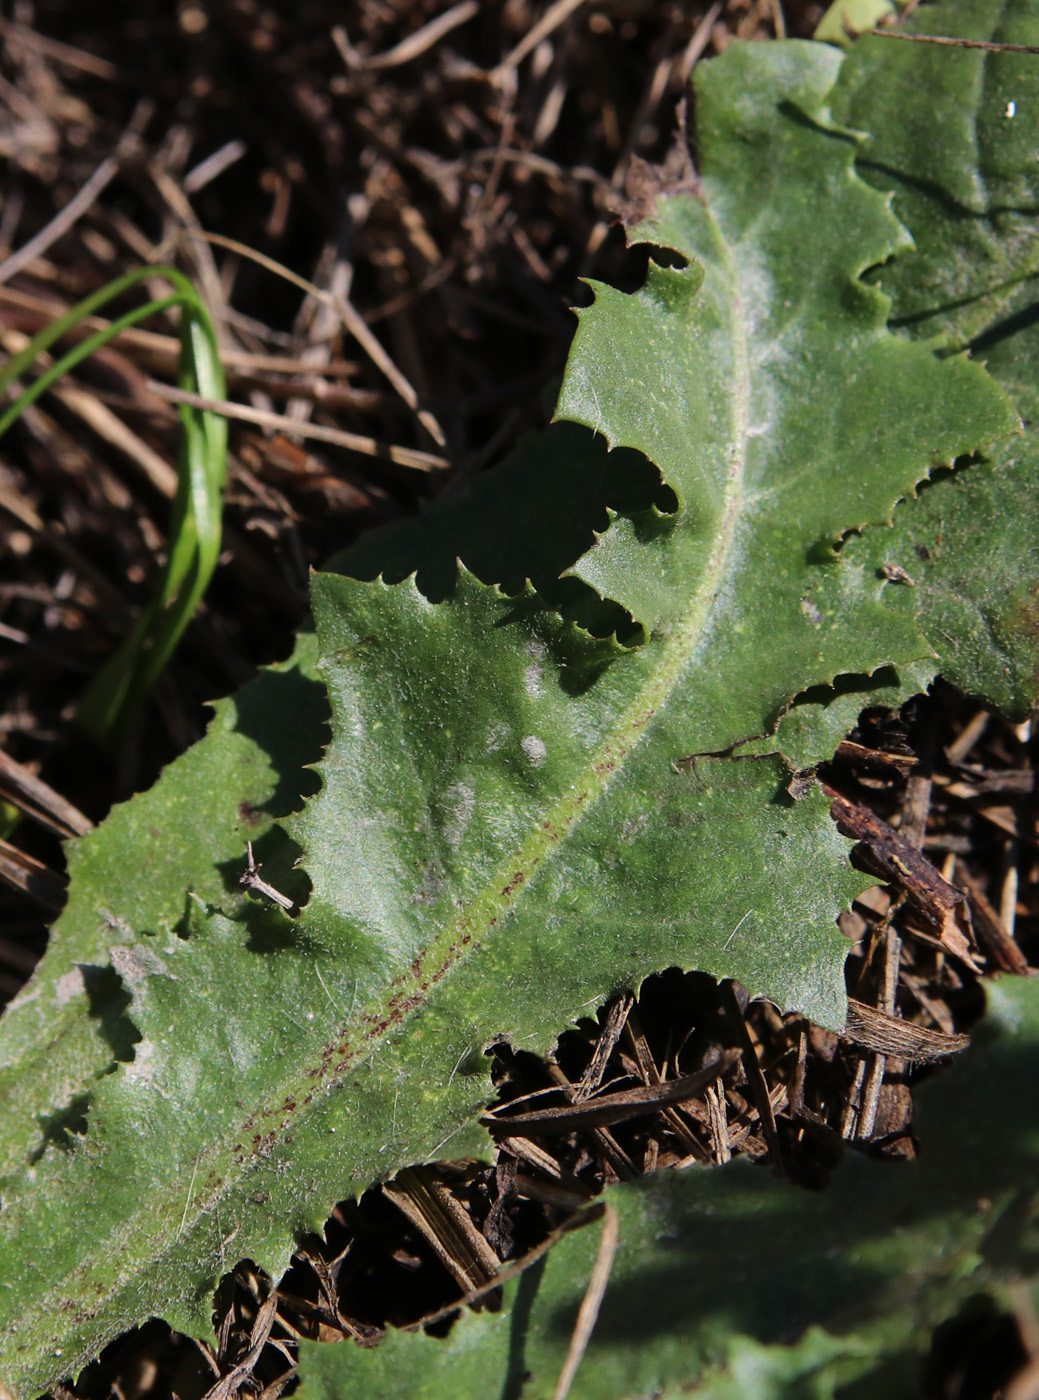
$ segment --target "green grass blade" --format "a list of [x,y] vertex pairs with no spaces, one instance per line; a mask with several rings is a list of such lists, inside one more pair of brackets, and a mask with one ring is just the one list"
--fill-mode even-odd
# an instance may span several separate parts
[[[171,516],[168,557],[157,594],[144,611],[133,632],[94,678],[80,703],[78,720],[101,745],[110,746],[157,680],[204,595],[220,554],[222,497],[226,476],[227,421],[212,411],[184,405],[179,410],[182,432],[179,456],[179,481]],[[0,435],[61,377],[124,330],[157,313],[179,306],[182,314],[178,382],[182,389],[210,398],[224,398],[225,382],[213,328],[205,307],[189,280],[174,268],[141,268],[109,283],[40,331],[23,351],[8,361],[0,372],[0,391],[6,390],[56,342],[101,307],[144,280],[158,275],[173,283],[175,292],[129,311],[69,350],[27,387],[0,418]]]
[[[0,435],[7,431],[23,413],[59,380],[95,351],[105,345],[116,335],[149,317],[182,304],[182,298],[177,294],[163,299],[153,301],[126,314],[78,344],[48,367],[25,389],[0,417]],[[50,326],[31,341],[25,350],[8,362],[0,376],[0,390],[5,389],[39,357],[59,337],[47,334],[54,328]],[[18,366],[17,373],[10,373],[14,365]],[[62,335],[71,327],[65,325]]]
[[[168,560],[158,593],[129,638],[99,672],[85,694],[79,710],[80,723],[102,743],[110,743],[130,719],[161,674],[207,589],[220,554],[222,493],[226,478],[226,420],[213,412],[185,405],[179,409],[182,428],[178,489],[173,503]],[[183,306],[178,384],[185,390],[214,398],[224,397],[224,379],[212,326],[200,302],[196,297]]]
[[[205,312],[192,283],[180,271],[167,267],[146,267],[137,269],[109,283],[78,303],[37,333],[23,351],[6,362],[0,371],[0,392],[4,391],[52,345],[102,307],[149,277],[161,277],[172,282],[177,289],[177,299],[193,303]],[[133,320],[121,318],[99,332],[103,338],[93,343],[92,350],[97,348],[137,320],[155,313],[156,303],[129,313]],[[81,356],[92,351],[83,351],[84,341],[79,348]]]

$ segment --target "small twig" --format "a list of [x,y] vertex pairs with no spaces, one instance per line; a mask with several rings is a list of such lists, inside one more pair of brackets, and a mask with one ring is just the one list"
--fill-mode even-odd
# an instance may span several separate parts
[[29,265],[61,238],[93,203],[119,171],[120,162],[114,155],[104,159],[86,183],[44,228],[0,265],[0,282],[5,282]]
[[[231,314],[224,288],[211,248],[203,241],[200,246],[196,243],[190,250],[213,323],[221,356],[232,346],[233,339],[229,323]],[[155,160],[148,164],[148,171],[155,186],[170,211],[183,227],[163,243],[176,243],[183,237],[197,238],[202,232],[200,222],[187,195],[179,184]],[[156,260],[161,262],[163,250],[156,251]]]
[[689,42],[674,66],[674,75],[682,87],[687,83],[692,72],[710,42],[712,30],[725,8],[724,0],[716,0],[699,21]]
[[933,729],[925,730],[917,747],[919,763],[913,772],[908,774],[903,798],[899,834],[908,844],[922,851],[926,834],[932,796],[933,772],[937,746],[937,734]]
[[240,877],[239,884],[243,888],[262,895],[271,900],[290,913],[295,907],[294,901],[277,890],[260,878],[253,854],[252,844],[249,840],[247,844],[248,858],[248,864],[246,869]]
[[929,771],[911,773],[907,778],[905,798],[899,834],[908,844],[919,849],[923,847],[931,801],[932,779]]
[[458,1299],[443,1306],[401,1329],[407,1332],[416,1332],[457,1314],[463,1307],[471,1307],[492,1292],[497,1290],[527,1269],[546,1254],[566,1235],[577,1229],[587,1227],[602,1217],[608,1207],[605,1202],[599,1201],[566,1220],[538,1245],[521,1258],[501,1268],[493,1280]]
[[923,1027],[850,998],[844,1035],[845,1039],[876,1054],[893,1056],[920,1064],[929,1063],[961,1052],[969,1045],[969,1036],[961,1034],[948,1034]]
[[535,1201],[566,1212],[577,1210],[586,1204],[589,1198],[587,1192],[573,1192],[553,1182],[535,1178],[524,1173],[517,1172],[513,1180],[514,1189],[516,1196]]
[[182,184],[185,193],[190,196],[198,192],[244,156],[248,150],[245,142],[237,138],[226,143],[191,169],[183,179]]
[[297,1374],[297,1367],[293,1364],[289,1370],[270,1382],[258,1396],[256,1400],[278,1400],[290,1381],[295,1381]]
[[980,881],[976,880],[963,862],[959,860],[957,867],[959,882],[966,890],[974,931],[981,946],[997,968],[1015,975],[1027,975],[1030,970],[1028,962],[1015,939],[1011,937],[1002,922],[999,915],[987,898]]
[[387,446],[370,437],[341,430],[303,423],[280,414],[224,400],[214,400],[148,379],[147,388],[158,396],[171,402],[209,410],[229,418],[277,429],[287,434],[323,441],[366,455],[423,471],[443,469],[450,465],[446,458],[395,445]]
[[54,217],[45,227],[0,265],[0,284],[4,283],[38,258],[63,236],[92,205],[118,172],[130,141],[140,133],[150,119],[154,107],[146,101],[139,104],[114,154],[105,158],[79,191]]
[[383,1193],[422,1234],[443,1264],[464,1291],[484,1286],[496,1276],[500,1262],[497,1255],[461,1205],[429,1166],[402,1168],[394,1180],[383,1185]]
[[[94,395],[79,387],[66,376],[51,387],[52,393],[105,440],[122,451],[140,467],[151,485],[161,494],[172,500],[175,493],[178,479],[176,471]],[[4,349],[13,355],[21,353],[32,341],[20,331],[8,330],[0,335]],[[42,352],[37,357],[36,364],[47,369],[53,362],[49,354]]]
[[366,58],[350,45],[344,27],[336,26],[332,31],[332,37],[346,66],[352,70],[379,70],[397,67],[410,61],[424,53],[448,33],[465,23],[479,12],[478,0],[463,0],[432,20],[385,52]]
[[[349,300],[354,272],[353,258],[357,219],[362,207],[367,212],[370,202],[365,194],[351,196],[343,210],[335,234],[325,245],[319,258],[314,276],[315,285],[323,280],[331,294]],[[299,356],[308,365],[310,378],[319,383],[320,367],[332,360],[333,342],[339,323],[338,313],[329,304],[313,303],[311,297],[305,296],[296,316],[295,330],[308,341]],[[286,415],[297,422],[309,421],[313,412],[314,399],[307,395],[294,395],[285,408]]]
[[[593,1119],[590,1124],[592,1134],[603,1157],[621,1181],[634,1179],[639,1173],[629,1156],[616,1140],[608,1126],[604,1126]],[[569,1105],[579,1105],[577,1088],[571,1083],[559,1064],[549,1063],[546,1067],[551,1078],[562,1092]]]
[[634,1004],[634,995],[625,992],[610,1009],[595,1046],[594,1052],[580,1081],[576,1086],[573,1102],[577,1103],[584,1102],[599,1088],[609,1059],[622,1033],[628,1016]]
[[1004,842],[1004,872],[1000,897],[1000,921],[1009,938],[1013,940],[1015,933],[1019,882],[1018,867],[1018,842],[1012,839]]
[[1028,54],[1034,55],[1039,54],[1039,46],[1033,46],[1002,42],[974,40],[945,36],[911,34],[892,29],[874,28],[868,32],[875,37],[882,37],[949,47],[956,47],[994,52]]
[[[662,1082],[634,1006],[629,1012],[625,1024],[625,1031],[635,1054],[636,1064],[639,1073],[646,1084],[655,1085]],[[677,1108],[669,1106],[664,1109],[661,1115],[690,1155],[702,1161],[709,1160],[709,1155]]]
[[990,720],[989,711],[979,710],[967,724],[953,742],[946,747],[945,753],[949,762],[957,766],[963,763],[971,750],[983,734]]
[[947,950],[976,970],[969,943],[958,923],[957,916],[965,901],[962,892],[945,881],[918,848],[905,841],[898,832],[869,809],[843,795],[827,783],[822,781],[821,788],[833,801],[831,814],[842,834],[863,843],[855,850],[862,866],[886,882],[906,891],[910,901]]
[[565,1361],[552,1396],[552,1400],[565,1400],[591,1337],[611,1272],[619,1238],[619,1218],[615,1209],[606,1202],[602,1233],[598,1252],[585,1294],[580,1307]]
[[0,880],[35,900],[53,913],[59,913],[64,906],[66,895],[66,883],[63,877],[38,860],[5,841],[0,840]]
[[771,1160],[775,1167],[783,1172],[784,1166],[771,1098],[747,1025],[733,982],[728,980],[721,983],[719,989],[722,1001],[730,1022],[739,1039],[742,1049],[740,1053],[744,1070],[759,1117]]
[[70,382],[60,382],[51,389],[60,400],[102,438],[133,461],[152,487],[165,498],[172,499],[176,490],[178,479],[176,470],[145,442],[120,418],[92,394]]
[[595,1098],[579,1106],[570,1104],[513,1116],[484,1115],[479,1121],[493,1132],[514,1135],[570,1133],[604,1124],[613,1124],[656,1112],[660,1107],[698,1096],[712,1083],[730,1070],[738,1057],[738,1050],[724,1053],[714,1065],[669,1083],[653,1086],[646,1085]]
[[582,1203],[587,1202],[590,1193],[581,1181],[558,1162],[556,1158],[535,1142],[521,1137],[511,1138],[506,1137],[498,1142],[499,1154],[507,1153],[518,1160],[549,1176],[570,1194],[582,1196]]
[[850,1140],[857,1135],[857,1126],[862,1098],[862,1091],[866,1068],[866,1059],[858,1059],[854,1079],[848,1091],[842,1114],[840,1132],[843,1139]]
[[802,1022],[799,1032],[797,1057],[793,1082],[790,1094],[790,1115],[796,1119],[801,1113],[804,1106],[804,1087],[807,1064],[808,1040],[806,1029],[806,1023]]
[[716,1164],[723,1165],[731,1159],[731,1146],[729,1134],[724,1090],[715,1084],[708,1087],[706,1095],[713,1146],[713,1156]]
[[891,774],[892,770],[903,776],[918,764],[918,760],[915,754],[906,754],[870,748],[846,739],[839,744],[835,754],[835,760]]
[[120,81],[121,75],[116,66],[98,56],[43,35],[21,23],[0,19],[0,33],[22,44],[28,49],[44,55],[66,65],[109,81]]
[[[885,950],[884,981],[878,1014],[883,1014],[897,1030],[901,1023],[895,1011],[901,952],[901,940],[891,921],[899,905],[895,903],[884,920],[884,944]],[[868,1073],[857,1128],[857,1136],[861,1139],[870,1139],[874,1133],[881,1091],[887,1066],[887,1052],[875,1046]],[[924,801],[929,807],[931,783],[928,777]],[[926,822],[926,809],[922,819]],[[923,833],[921,828],[920,834],[921,842]]]
[[249,1350],[239,1364],[223,1378],[215,1383],[206,1393],[202,1400],[229,1400],[236,1395],[244,1382],[252,1377],[256,1365],[270,1338],[270,1333],[276,1317],[278,1302],[278,1291],[272,1287],[268,1296],[261,1306],[251,1329]]
[[489,75],[492,81],[500,81],[507,73],[516,68],[533,49],[580,7],[584,0],[557,0],[549,8],[539,22],[532,27],[524,37],[502,60]]
[[197,1338],[189,1336],[189,1341],[193,1343],[214,1375],[219,1378],[219,1368],[211,1345],[207,1342]]
[[[969,782],[959,780],[949,781],[943,774],[941,781],[948,795],[970,801],[979,797],[994,794],[1030,795],[1037,790],[1037,772],[1033,769],[1010,769],[994,771],[974,769],[969,770]],[[985,809],[979,808],[980,813],[985,816]]]
[[0,751],[0,793],[31,817],[63,837],[83,835],[92,830],[94,823],[30,770]]
[[[150,365],[172,373],[176,368],[180,351],[179,338],[132,326],[125,329],[112,339],[109,348],[116,351],[135,350],[145,357]],[[227,371],[294,375],[311,374],[311,367],[297,357],[230,350],[221,355]],[[65,314],[69,309],[68,304],[38,297],[0,285],[0,306],[9,306],[29,312],[40,326]],[[64,339],[76,342],[99,330],[107,330],[111,322],[99,316],[88,316],[66,331]],[[322,379],[349,379],[358,373],[356,362],[339,360],[322,367]]]
[[190,229],[183,236],[228,248],[303,290],[316,299],[334,307],[347,331],[355,338],[440,447],[446,446],[446,438],[435,417],[429,410],[420,408],[418,396],[410,382],[398,368],[360,314],[348,300],[321,289],[276,261],[234,239],[199,229]]

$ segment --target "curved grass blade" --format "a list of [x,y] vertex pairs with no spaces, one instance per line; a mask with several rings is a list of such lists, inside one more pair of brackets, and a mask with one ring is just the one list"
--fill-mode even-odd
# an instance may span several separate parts
[[[131,635],[101,669],[81,699],[78,722],[103,746],[113,742],[162,672],[206,590],[220,554],[222,494],[226,478],[226,421],[214,412],[183,405],[178,409],[182,428],[178,488],[172,507],[168,558],[158,592],[146,608]],[[163,276],[177,289],[170,297],[155,299],[126,313],[70,349],[37,377],[0,417],[0,435],[57,380],[128,327],[163,311],[179,307],[181,315],[178,381],[181,388],[208,398],[224,398],[225,384],[214,331],[204,304],[190,281],[174,268],[152,267],[135,270],[101,288],[39,332],[24,350],[7,362],[0,373],[0,393],[11,385],[55,342],[99,308],[146,279]]]

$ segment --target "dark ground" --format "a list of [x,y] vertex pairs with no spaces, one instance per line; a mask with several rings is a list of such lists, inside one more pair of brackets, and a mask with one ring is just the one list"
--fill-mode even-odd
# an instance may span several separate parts
[[[522,430],[546,423],[587,275],[635,286],[642,272],[611,217],[635,158],[663,159],[691,68],[733,38],[811,34],[822,7],[788,0],[733,0],[728,6],[610,0],[560,10],[522,0],[453,7],[462,22],[410,55],[397,47],[447,7],[399,0],[261,5],[254,0],[184,0],[180,3],[18,2],[5,11],[0,79],[0,153],[6,164],[0,220],[0,258],[27,244],[116,151],[117,170],[78,220],[12,277],[0,270],[0,347],[10,352],[62,308],[141,261],[175,261],[199,283],[221,329],[232,400],[289,415],[277,431],[233,423],[227,547],[206,602],[132,740],[113,762],[97,754],[71,723],[76,696],[152,591],[162,563],[177,419],[147,380],[172,380],[175,325],[158,320],[147,335],[124,337],[28,414],[0,450],[0,747],[95,822],[204,732],[207,702],[287,653],[306,606],[307,571],[370,526],[408,513],[499,460]],[[848,915],[850,994],[866,1007],[853,1038],[837,1039],[698,976],[669,971],[564,1036],[552,1064],[502,1050],[492,1068],[502,1104],[554,1083],[563,1102],[606,1035],[595,1082],[669,1081],[702,1061],[705,1041],[742,1052],[724,1093],[618,1127],[500,1152],[498,1162],[424,1170],[341,1208],[281,1284],[277,1316],[262,1307],[272,1285],[245,1264],[225,1284],[218,1303],[222,1346],[210,1355],[154,1324],[111,1349],[76,1387],[82,1397],[199,1396],[266,1336],[259,1360],[229,1393],[276,1395],[291,1378],[291,1335],[375,1337],[384,1326],[416,1320],[460,1295],[420,1205],[425,1191],[445,1193],[462,1206],[474,1258],[515,1258],[610,1180],[692,1161],[721,1161],[740,1150],[818,1188],[849,1147],[893,1157],[912,1155],[911,1084],[955,1050],[981,1005],[977,972],[929,943],[926,898],[911,883],[905,900],[876,891]],[[868,714],[825,776],[838,793],[887,819],[970,899],[977,967],[1021,972],[1036,959],[1039,891],[1033,739],[941,686],[902,715]],[[19,989],[44,947],[50,900],[61,901],[61,843],[46,827],[22,820],[7,831],[15,847],[44,865],[32,888],[0,893],[0,996]],[[939,1328],[922,1395],[994,1397],[1026,1358],[1015,1318]],[[193,227],[222,234],[349,298],[444,432],[441,445],[322,304],[236,252],[184,239]],[[306,423],[370,437],[377,455],[296,436]],[[439,456],[444,464],[424,471],[385,459],[388,445]],[[911,1054],[870,1006],[921,1030]],[[549,12],[560,21],[526,52],[517,49]]]

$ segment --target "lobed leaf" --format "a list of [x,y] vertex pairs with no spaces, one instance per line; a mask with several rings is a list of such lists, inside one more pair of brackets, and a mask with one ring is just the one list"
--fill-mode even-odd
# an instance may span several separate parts
[[[1007,314],[1035,300],[1027,284],[1039,271],[1039,235],[1034,214],[1039,198],[1039,171],[1036,166],[1034,112],[1039,79],[1035,55],[956,48],[864,37],[854,46],[834,93],[836,112],[868,133],[856,165],[862,177],[894,195],[894,206],[912,229],[915,249],[884,270],[884,286],[894,298],[894,315],[914,333],[931,338],[944,334],[952,345],[971,344],[999,324],[1004,333],[1016,328],[1004,323]],[[907,32],[1035,46],[1039,21],[1030,0],[944,0],[921,8],[906,23]]]
[[[883,271],[884,286],[894,297],[893,314],[915,337],[967,348],[1011,395],[1023,419],[1023,432],[981,464],[924,493],[911,509],[899,510],[892,536],[854,542],[857,556],[900,565],[918,587],[911,603],[949,681],[1020,719],[1039,706],[1039,432],[1039,336],[1035,279],[1039,269],[1039,169],[1036,164],[1034,114],[1039,108],[1039,65],[1033,55],[944,48],[880,39],[862,39],[848,58],[834,97],[841,117],[870,132],[856,164],[865,178],[894,193],[894,209],[912,228],[916,247]],[[910,31],[1039,46],[1039,15],[1030,0],[947,0],[919,11],[910,22]]]
[[52,931],[46,954],[29,985],[7,1006],[0,1024],[0,1188],[64,1137],[69,1109],[80,1119],[84,1100],[117,1061],[131,1060],[138,1031],[126,1015],[130,995],[111,958],[112,949],[140,937],[184,928],[192,897],[218,903],[233,885],[245,838],[251,838],[263,859],[272,849],[271,818],[288,814],[315,785],[303,766],[318,759],[326,735],[327,698],[315,676],[316,639],[304,633],[290,661],[267,669],[259,679],[217,707],[206,738],[170,766],[152,789],[115,808],[100,828],[67,846],[71,884],[69,904]]
[[[702,967],[836,1028],[844,1020],[843,943],[833,916],[866,881],[850,871],[821,793],[788,797],[789,764],[774,751],[741,760],[709,755],[772,728],[798,691],[885,666],[894,688],[931,649],[893,585],[841,543],[849,529],[872,534],[935,468],[1013,428],[1013,414],[980,367],[889,334],[886,299],[861,276],[907,243],[886,202],[853,174],[854,141],[826,111],[840,57],[823,45],[737,46],[700,78],[701,194],[668,199],[638,235],[674,246],[688,267],[652,267],[644,290],[628,298],[603,288],[581,320],[559,410],[652,460],[611,453],[615,480],[592,501],[577,489],[533,568],[507,558],[510,597],[459,569],[434,603],[414,584],[317,576],[313,587],[316,640],[303,639],[296,662],[221,707],[207,739],[78,848],[70,904],[38,975],[0,1028],[8,1096],[0,1222],[2,1381],[24,1396],[83,1364],[115,1333],[157,1312],[182,1331],[206,1332],[216,1277],[242,1255],[278,1275],[301,1231],[320,1226],[333,1202],[410,1161],[477,1150],[487,1140],[469,1125],[488,1092],[482,1050],[503,1034],[544,1050],[578,1010],[668,964]],[[236,887],[245,843],[296,806],[323,735],[311,701],[317,665],[332,702],[332,739],[318,768],[322,789],[270,835],[264,875],[303,905],[298,918],[259,904]],[[590,531],[600,536],[553,595],[553,572]],[[809,763],[825,753],[825,727],[807,727],[802,742]],[[618,604],[642,630],[641,646],[616,627]],[[306,878],[287,869],[299,849]]]

